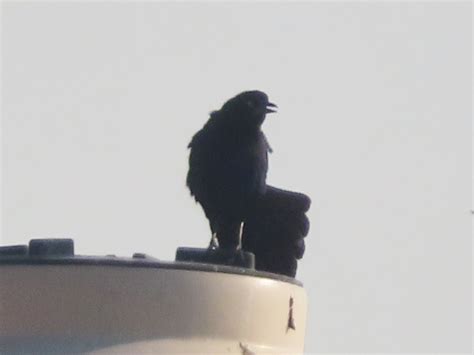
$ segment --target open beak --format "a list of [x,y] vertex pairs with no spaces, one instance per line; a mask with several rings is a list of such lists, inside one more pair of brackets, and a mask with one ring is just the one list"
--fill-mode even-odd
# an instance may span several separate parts
[[274,104],[270,102],[267,105],[266,109],[266,113],[272,113],[277,111],[274,109],[278,108],[277,105]]

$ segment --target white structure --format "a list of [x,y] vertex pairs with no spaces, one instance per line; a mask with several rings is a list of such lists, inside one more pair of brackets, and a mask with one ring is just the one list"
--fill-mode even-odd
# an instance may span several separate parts
[[182,262],[163,262],[141,255],[131,258],[74,256],[71,241],[69,247],[36,252],[25,246],[4,248],[0,260],[0,353],[68,353],[73,352],[102,354],[119,353],[199,353],[208,354],[235,353],[244,355],[277,352],[287,354],[303,353],[306,318],[306,294],[301,285],[294,279],[238,267]]

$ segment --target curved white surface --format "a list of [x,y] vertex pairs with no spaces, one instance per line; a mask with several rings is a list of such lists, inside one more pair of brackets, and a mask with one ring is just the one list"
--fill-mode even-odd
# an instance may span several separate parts
[[[303,288],[286,282],[259,277],[200,271],[116,266],[78,265],[1,265],[0,273],[0,352],[43,352],[142,353],[236,353],[243,354],[277,352],[284,353],[303,353],[306,318],[306,295]],[[292,321],[295,329],[289,327]]]

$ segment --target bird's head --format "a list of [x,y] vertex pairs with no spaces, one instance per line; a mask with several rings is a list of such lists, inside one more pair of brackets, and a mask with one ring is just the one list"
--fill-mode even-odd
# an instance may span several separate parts
[[253,91],[246,91],[241,93],[227,101],[222,107],[222,111],[228,112],[242,123],[246,123],[258,127],[263,123],[267,113],[272,113],[276,111],[277,106],[269,101],[268,96],[263,92],[255,90]]

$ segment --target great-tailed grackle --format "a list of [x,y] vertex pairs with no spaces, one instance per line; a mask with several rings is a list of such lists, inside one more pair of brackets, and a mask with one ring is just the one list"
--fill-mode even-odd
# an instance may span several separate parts
[[201,205],[209,221],[212,234],[217,240],[220,248],[237,249],[240,245],[240,229],[243,222],[242,239],[242,248],[255,253],[257,269],[294,276],[296,269],[296,259],[301,257],[304,251],[304,242],[302,238],[308,233],[309,223],[304,213],[309,208],[310,200],[306,195],[286,191],[265,185],[268,166],[268,153],[271,149],[261,127],[267,114],[275,111],[276,105],[270,102],[267,95],[263,92],[254,90],[244,92],[228,100],[220,110],[212,112],[209,119],[202,129],[195,134],[188,146],[191,150],[189,160],[189,169],[187,177],[187,185],[195,198]]

